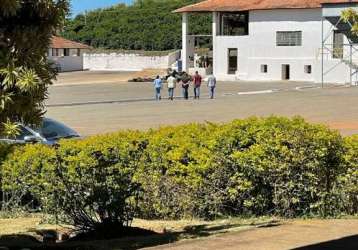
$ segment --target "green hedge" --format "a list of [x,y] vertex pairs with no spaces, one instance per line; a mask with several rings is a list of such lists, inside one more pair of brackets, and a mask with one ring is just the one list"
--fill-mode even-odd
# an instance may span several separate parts
[[[39,145],[32,145],[18,148],[6,158],[3,164],[3,189],[8,190],[25,189],[41,202],[43,208],[52,213],[61,211],[68,214],[75,198],[63,188],[64,183],[76,194],[82,196],[81,205],[84,210],[100,211],[101,206],[114,212],[119,210],[117,197],[129,190],[119,201],[128,209],[119,213],[133,213],[142,218],[177,218],[190,217],[213,218],[221,216],[262,215],[278,215],[287,217],[302,216],[334,216],[340,214],[357,214],[358,200],[358,136],[343,138],[337,132],[320,125],[312,125],[299,118],[270,117],[238,120],[225,124],[192,124],[158,129],[145,132],[125,131],[118,133],[92,137],[81,141],[64,141],[56,148]],[[104,163],[99,160],[98,155],[102,157]]]
[[[13,146],[1,143],[0,144],[0,163],[1,163],[2,163],[11,152],[13,148]],[[3,198],[4,200],[4,196],[2,191],[3,181],[2,181],[3,179],[2,174],[3,176],[2,165],[2,164],[0,164],[0,211],[1,210],[5,209],[4,203]]]

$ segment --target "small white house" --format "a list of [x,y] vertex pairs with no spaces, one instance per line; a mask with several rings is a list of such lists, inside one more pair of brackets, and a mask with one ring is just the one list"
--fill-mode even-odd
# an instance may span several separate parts
[[343,22],[340,18],[341,12],[349,7],[358,10],[358,1],[350,0],[209,0],[183,7],[174,12],[182,14],[182,36],[183,44],[182,53],[183,69],[187,71],[193,71],[195,38],[201,34],[191,34],[187,16],[191,13],[212,13],[212,69],[214,74],[220,80],[276,80],[308,81],[319,83],[338,83],[355,85],[358,81],[358,39],[350,33],[351,25]]
[[61,72],[72,71],[80,71],[84,69],[83,54],[88,51],[91,47],[87,45],[80,43],[68,40],[57,36],[53,36],[51,42],[50,48],[48,52],[48,59],[53,62],[54,62]]

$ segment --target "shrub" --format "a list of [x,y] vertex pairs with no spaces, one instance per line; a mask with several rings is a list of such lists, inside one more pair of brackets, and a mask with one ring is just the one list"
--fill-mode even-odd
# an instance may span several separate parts
[[302,216],[333,216],[340,213],[351,214],[357,213],[357,140],[357,136],[344,139],[336,132],[320,125],[312,125],[299,118],[290,119],[275,117],[238,120],[225,124],[193,124],[163,128],[146,132],[135,132],[129,131],[93,137],[80,141],[64,141],[56,148],[34,145],[19,148],[7,158],[3,166],[4,186],[7,190],[24,190],[30,192],[47,212],[54,214],[62,213],[76,226],[82,230],[99,229],[105,226],[116,224],[123,227],[129,224],[133,216],[148,218],[172,218],[195,217],[210,219],[221,216],[262,215],[274,214],[287,217]]
[[312,125],[299,118],[291,119],[272,117],[265,119],[256,119],[238,120],[228,124],[220,125],[188,125],[179,127],[163,129],[152,134],[144,163],[140,181],[143,185],[144,192],[141,207],[144,216],[177,218],[191,216],[210,218],[226,215],[251,215],[274,214],[291,217],[310,214],[329,215],[335,212],[338,200],[331,190],[336,186],[338,175],[344,171],[342,167],[343,141],[339,134],[320,125]]
[[46,212],[56,215],[63,215],[65,219],[80,231],[94,231],[104,235],[106,229],[111,228],[117,232],[130,224],[135,208],[136,197],[140,186],[133,178],[136,163],[145,147],[145,142],[130,139],[134,133],[129,133],[122,139],[118,134],[114,141],[109,137],[103,136],[99,138],[95,137],[82,141],[63,141],[57,149],[41,145],[32,145],[17,149],[4,165],[4,174],[6,178],[5,189],[10,190],[19,190],[30,191],[35,198],[39,199]]
[[[257,215],[272,213],[285,216],[298,216],[313,213],[327,214],[329,209],[327,207],[332,200],[328,197],[340,170],[341,156],[343,152],[342,139],[339,134],[319,125],[310,125],[299,118],[289,119],[272,117],[267,119],[254,119],[243,121],[236,121],[224,127],[218,135],[215,165],[212,179],[218,181],[221,177],[225,177],[220,183],[220,188],[214,187],[220,192],[217,196],[221,199],[226,196],[226,201],[220,203],[227,206],[232,212],[247,213]],[[213,187],[209,181],[209,191]],[[215,194],[214,190],[207,194]]]
[[7,209],[7,204],[5,204],[6,196],[2,189],[3,178],[2,173],[2,163],[6,158],[9,153],[10,155],[11,149],[12,151],[13,146],[1,143],[0,144],[0,210],[5,210],[6,207]]
[[345,170],[339,177],[339,184],[340,184],[339,188],[338,193],[341,197],[340,201],[342,206],[343,211],[348,214],[358,214],[358,135],[353,136],[345,138],[344,144],[345,146],[346,152],[344,156],[344,164]]
[[207,169],[210,165],[211,154],[210,145],[210,139],[218,126],[216,125],[209,125],[191,124],[177,127],[168,127],[148,133],[149,144],[142,162],[142,166],[137,173],[137,177],[144,190],[140,204],[140,212],[142,216],[149,218],[178,218],[185,217],[200,216],[196,199],[198,190],[203,183]]

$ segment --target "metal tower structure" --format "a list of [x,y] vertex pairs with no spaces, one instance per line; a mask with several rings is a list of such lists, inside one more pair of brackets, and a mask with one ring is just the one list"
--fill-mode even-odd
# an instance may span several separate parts
[[[321,75],[322,87],[324,86],[325,76],[339,65],[344,64],[348,66],[350,75],[349,79],[350,85],[358,85],[358,36],[351,33],[352,24],[348,22],[344,22],[341,17],[342,11],[349,9],[353,9],[358,11],[358,3],[350,2],[348,3],[326,4],[322,4],[322,36],[321,59],[321,68],[322,66]],[[330,59],[338,59],[336,64],[332,66],[326,67],[325,61]],[[330,25],[328,29],[325,29],[326,20]]]

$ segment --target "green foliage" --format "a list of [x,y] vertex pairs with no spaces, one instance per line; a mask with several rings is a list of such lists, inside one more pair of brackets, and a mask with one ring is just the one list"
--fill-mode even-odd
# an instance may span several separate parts
[[345,144],[346,152],[344,156],[344,163],[345,171],[339,176],[339,180],[340,184],[339,189],[337,192],[341,198],[341,203],[344,210],[347,214],[358,214],[358,135],[356,135],[351,137],[345,138]]
[[133,217],[136,199],[139,189],[139,185],[134,179],[135,168],[146,145],[145,142],[139,141],[135,133],[128,133],[121,138],[118,134],[115,141],[110,137],[93,138],[83,141],[64,141],[58,149],[41,145],[33,145],[19,148],[15,151],[4,165],[4,173],[6,177],[5,190],[20,190],[31,193],[42,205],[45,212],[62,217],[68,222],[75,226],[78,230],[84,232],[93,231],[104,234],[106,229],[110,228],[119,230],[129,225]]
[[[121,4],[105,9],[100,9],[90,12],[86,16],[82,15],[77,16],[72,20],[67,20],[63,34],[66,38],[82,42],[97,48],[113,49],[162,51],[181,48],[181,15],[172,13],[176,9],[182,6],[198,2],[198,0],[137,0],[132,5],[128,6]],[[207,14],[193,15],[190,19],[190,29],[193,33],[200,34],[211,34],[211,17],[208,13]]]
[[338,175],[343,171],[341,164],[343,149],[343,142],[340,136],[324,127],[316,125],[311,125],[298,118],[292,120],[272,117],[267,119],[258,119],[240,120],[224,125],[195,125],[165,129],[155,133],[154,137],[150,139],[148,158],[145,162],[141,182],[144,190],[149,190],[144,196],[143,213],[148,216],[169,217],[197,216],[208,218],[230,214],[234,215],[243,214],[253,215],[276,214],[288,217],[313,214],[328,215],[333,211],[330,207],[333,198],[329,197],[334,186]]
[[218,125],[202,125],[193,124],[176,127],[171,127],[163,128],[158,131],[151,131],[148,136],[149,142],[146,156],[143,160],[143,164],[137,174],[140,183],[144,191],[140,205],[141,209],[141,213],[144,217],[151,218],[155,217],[162,218],[176,218],[198,216],[202,216],[198,212],[197,195],[197,191],[204,182],[207,171],[210,167],[211,155],[213,153],[210,147],[212,135],[218,127]]
[[[108,220],[126,224],[134,215],[147,218],[171,218],[198,217],[210,219],[222,216],[261,215],[278,215],[286,217],[307,216],[332,216],[357,213],[357,196],[358,136],[343,139],[337,132],[320,125],[312,125],[299,118],[287,118],[272,117],[238,120],[225,124],[191,124],[142,132],[128,131],[89,138],[81,141],[63,141],[58,148],[35,145],[20,148],[8,157],[3,167],[4,182],[3,187],[7,190],[25,189],[42,202],[42,207],[51,213],[61,213],[67,215],[74,225],[102,225]],[[87,226],[80,229],[88,230]],[[86,222],[80,221],[86,218]]]
[[[12,151],[13,147],[12,145],[11,145],[0,143],[0,162],[1,164]],[[4,196],[2,191],[3,183],[3,175],[2,166],[0,163],[0,209],[1,211],[5,208],[4,199],[3,201]]]
[[344,22],[349,23],[353,26],[352,27],[351,30],[354,35],[358,35],[358,15],[357,11],[351,8],[349,8],[343,11],[342,12],[341,17]]
[[39,122],[44,112],[43,103],[47,94],[47,87],[55,77],[55,72],[51,67],[46,58],[52,34],[61,27],[68,8],[68,0],[41,0],[43,1],[31,0],[18,1],[12,0],[0,0],[0,110],[0,134],[11,126],[4,126],[4,122],[13,123],[21,121],[25,123],[30,123],[35,124]]

